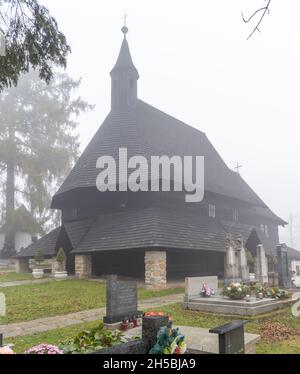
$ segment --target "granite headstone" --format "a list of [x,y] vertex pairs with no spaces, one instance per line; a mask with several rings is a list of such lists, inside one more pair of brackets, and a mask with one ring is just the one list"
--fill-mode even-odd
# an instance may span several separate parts
[[287,288],[291,287],[291,281],[289,273],[289,267],[288,254],[286,245],[278,245],[277,248],[278,274],[279,286]]
[[244,354],[245,352],[244,325],[249,322],[245,320],[238,320],[210,330],[209,333],[219,334],[219,354]]
[[117,275],[110,275],[107,277],[106,292],[107,297],[106,304],[106,315],[103,320],[107,324],[112,324],[124,321],[124,320],[129,319],[141,313],[137,309],[137,286],[136,282],[130,281],[119,281]]

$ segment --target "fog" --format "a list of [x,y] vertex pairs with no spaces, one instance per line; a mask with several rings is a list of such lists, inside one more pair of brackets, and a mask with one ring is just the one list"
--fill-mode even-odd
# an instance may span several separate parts
[[[97,104],[93,113],[81,115],[79,129],[82,151],[95,133],[110,109],[110,72],[116,60],[122,40],[120,29],[123,24],[122,18],[125,8],[128,15],[127,23],[129,30],[128,39],[134,62],[139,71],[139,98],[205,132],[230,168],[234,168],[238,161],[243,166],[240,173],[243,177],[276,214],[287,220],[291,212],[300,217],[300,176],[299,171],[300,149],[299,145],[300,93],[300,0],[272,0],[270,13],[261,24],[261,33],[256,33],[250,40],[246,40],[255,24],[243,24],[241,11],[248,15],[265,4],[265,0],[217,0],[213,1],[193,0],[184,1],[172,0],[101,0],[70,1],[62,0],[43,0],[59,23],[60,29],[65,33],[72,48],[72,53],[69,57],[67,72],[74,78],[82,77],[81,96],[92,104]],[[289,241],[288,230],[283,230],[281,241]]]

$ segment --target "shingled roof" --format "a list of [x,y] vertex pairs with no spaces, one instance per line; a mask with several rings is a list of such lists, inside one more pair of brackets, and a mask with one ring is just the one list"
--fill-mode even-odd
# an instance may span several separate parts
[[118,213],[112,213],[99,216],[79,245],[74,249],[73,253],[91,252],[137,248],[180,248],[224,252],[226,247],[225,242],[225,234],[223,228],[217,221],[191,213],[185,212],[184,217],[181,213],[180,209],[169,209],[153,207],[145,209],[125,210]]
[[244,201],[257,206],[267,208],[265,204],[241,177],[230,169],[226,165],[204,133],[174,118],[139,100],[135,108],[128,108],[110,113],[74,167],[53,199],[52,208],[59,208],[56,203],[57,198],[64,193],[76,189],[90,187],[96,188],[96,179],[99,172],[96,168],[96,162],[98,158],[105,155],[112,156],[117,160],[119,155],[119,148],[126,147],[128,151],[128,157],[136,155],[143,155],[149,160],[152,155],[160,156],[165,155],[171,156],[178,155],[205,156],[205,190]]
[[64,223],[64,227],[68,236],[73,247],[74,248],[76,248],[82,239],[85,234],[87,233],[91,226],[94,220],[90,219],[85,219],[87,220],[82,220]]
[[62,227],[58,227],[37,241],[33,243],[26,248],[20,251],[15,257],[18,258],[29,258],[34,257],[38,250],[42,250],[45,256],[50,257],[50,256],[54,256],[55,252],[56,244],[61,231]]
[[274,255],[276,251],[276,245],[278,244],[277,242],[273,242],[257,227],[253,225],[244,224],[237,222],[226,221],[222,220],[221,223],[227,233],[231,233],[233,236],[238,237],[242,237],[246,243],[252,233],[253,234],[255,231],[256,236],[265,249],[267,254],[271,254]]
[[288,248],[287,246],[288,256],[290,259],[291,260],[295,260],[300,261],[300,251],[297,250],[293,248],[289,247]]
[[119,156],[119,148],[126,148],[128,152],[128,157],[139,155],[146,157],[149,163],[151,156],[201,156],[205,156],[205,192],[214,193],[242,201],[261,208],[281,225],[286,223],[276,216],[242,178],[239,174],[229,169],[225,163],[204,133],[138,99],[136,86],[139,75],[132,59],[127,40],[128,27],[122,27],[124,36],[117,61],[111,72],[112,82],[112,109],[64,182],[54,197],[52,203],[52,208],[60,209],[66,193],[83,188],[91,188],[96,189],[96,182],[99,171],[96,167],[97,160],[102,156],[112,156],[116,161]]
[[243,237],[245,243],[254,231],[268,253],[273,253],[276,244],[272,243],[259,229],[253,226],[214,219],[196,214],[194,209],[186,210],[183,216],[181,207],[152,207],[144,209],[125,209],[118,212],[103,214],[99,216],[95,221],[89,220],[69,222],[51,232],[19,253],[16,257],[26,258],[33,257],[38,249],[42,249],[46,256],[54,256],[59,236],[62,230],[66,232],[73,248],[72,253],[77,254],[140,248],[149,249],[153,248],[178,249],[189,249],[193,250],[225,252],[226,248],[226,234],[230,233],[236,237]]

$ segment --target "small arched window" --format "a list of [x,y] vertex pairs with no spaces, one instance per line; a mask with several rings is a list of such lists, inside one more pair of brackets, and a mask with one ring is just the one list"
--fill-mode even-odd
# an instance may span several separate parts
[[209,204],[209,210],[208,214],[209,212],[209,217],[211,218],[215,218],[216,216],[216,205],[212,204]]

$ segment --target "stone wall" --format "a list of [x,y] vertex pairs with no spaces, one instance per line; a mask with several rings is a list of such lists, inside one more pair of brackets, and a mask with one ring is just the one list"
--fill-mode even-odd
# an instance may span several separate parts
[[92,256],[90,255],[76,255],[75,258],[75,273],[77,277],[82,278],[87,278],[91,276],[92,274]]
[[147,288],[153,290],[162,289],[166,287],[167,279],[167,257],[165,251],[146,251],[145,254],[145,283]]

